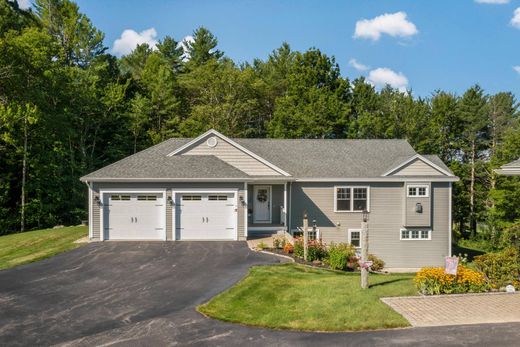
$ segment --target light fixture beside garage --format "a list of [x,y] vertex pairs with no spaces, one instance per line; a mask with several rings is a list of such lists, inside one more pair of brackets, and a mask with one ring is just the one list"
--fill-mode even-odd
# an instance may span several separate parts
[[95,199],[95,201],[98,206],[102,206],[101,200],[100,200],[99,196],[95,196],[94,201]]
[[171,196],[168,196],[167,199],[167,201],[170,206],[174,206],[175,204]]
[[218,143],[218,140],[216,136],[215,136],[208,138],[206,142],[209,147],[216,147]]

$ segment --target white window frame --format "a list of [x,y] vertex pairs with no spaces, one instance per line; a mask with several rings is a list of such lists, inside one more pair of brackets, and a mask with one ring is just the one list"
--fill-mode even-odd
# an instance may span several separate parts
[[[370,187],[368,186],[360,186],[353,185],[349,186],[334,186],[334,212],[339,213],[361,213],[364,211],[360,210],[353,210],[354,204],[354,188],[362,188],[366,189],[367,193],[367,211],[370,212]],[[349,189],[350,191],[350,209],[348,210],[338,210],[337,205],[337,190],[339,189]]]
[[[428,198],[429,196],[429,185],[425,184],[410,184],[406,186],[406,191],[407,197],[418,198]],[[418,195],[419,188],[425,188],[426,192],[426,194],[424,195]],[[410,195],[410,191],[408,190],[411,188],[415,188],[417,193],[417,195]]]
[[[400,240],[405,241],[427,241],[431,240],[432,233],[432,229],[413,229],[401,228],[399,231],[399,236]],[[418,231],[419,235],[419,238],[411,238],[411,232],[413,231]],[[428,238],[421,238],[421,234],[423,230],[428,232]],[[409,238],[404,238],[402,237],[403,231],[408,231]]]
[[357,247],[353,246],[357,249],[361,249],[362,247],[362,229],[348,229],[348,243],[352,245],[351,240],[352,240],[351,233],[354,232],[359,232],[359,239],[360,237],[359,244],[360,244],[359,247]]

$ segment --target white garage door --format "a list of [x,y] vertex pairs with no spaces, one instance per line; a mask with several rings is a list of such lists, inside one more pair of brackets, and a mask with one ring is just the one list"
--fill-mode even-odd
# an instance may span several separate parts
[[183,193],[181,194],[176,194],[176,235],[177,239],[186,240],[236,240],[236,226],[237,218],[235,208],[235,193]]
[[165,236],[164,222],[165,218],[163,194],[157,193],[104,193],[104,218],[103,222],[105,231],[104,235],[104,239],[115,240],[164,240]]

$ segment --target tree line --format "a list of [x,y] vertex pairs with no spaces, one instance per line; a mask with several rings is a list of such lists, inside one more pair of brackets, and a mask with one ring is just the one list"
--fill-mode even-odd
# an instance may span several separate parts
[[475,236],[479,230],[492,239],[520,218],[520,179],[496,176],[493,169],[520,156],[520,130],[517,101],[511,92],[488,94],[478,85],[471,86],[461,95],[439,90],[424,98],[388,86],[378,91],[363,78],[350,79],[342,75],[336,59],[313,47],[301,53],[284,43],[266,58],[238,64],[219,50],[217,38],[203,26],[193,32],[193,40],[182,45],[171,36],[166,36],[154,47],[139,45],[128,55],[118,58],[109,53],[103,43],[104,36],[80,10],[76,4],[68,0],[35,0],[34,10],[21,10],[15,1],[0,0],[0,234],[64,224],[75,224],[86,218],[86,187],[77,179],[82,175],[171,137],[194,137],[212,127],[231,137],[307,138],[399,138],[407,140],[421,154],[437,154],[462,179],[454,185],[454,228],[465,237]]

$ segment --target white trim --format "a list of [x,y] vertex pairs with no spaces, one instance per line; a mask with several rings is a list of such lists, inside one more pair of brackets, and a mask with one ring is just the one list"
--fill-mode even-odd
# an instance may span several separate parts
[[[419,180],[433,182],[455,182],[459,181],[459,178],[455,176],[445,177],[447,176],[411,176],[407,177],[401,176],[373,177],[368,178],[358,177],[331,177],[303,178],[282,177],[278,178],[270,177],[268,181],[264,178],[259,177],[239,178],[118,178],[114,177],[102,178],[89,178],[88,181],[93,182],[108,182],[112,183],[125,182],[207,182],[246,182],[253,183],[255,182],[279,184],[280,181],[287,182],[295,181],[298,182],[361,182],[365,183],[378,182],[416,182]],[[86,182],[85,178],[80,181]]]
[[454,175],[443,169],[426,158],[419,154],[416,154],[402,163],[390,170],[383,174],[382,176],[387,176],[393,173],[406,165],[416,159],[420,159],[421,160],[425,163],[429,165],[447,176],[449,176],[453,177]]
[[209,135],[212,134],[218,137],[222,140],[227,142],[241,151],[247,154],[276,171],[284,176],[292,176],[280,168],[269,162],[263,158],[257,155],[235,142],[224,135],[213,129],[211,129],[182,146],[167,155],[169,157],[177,154],[188,148],[200,140]]
[[[272,186],[270,185],[254,185],[253,188],[253,224],[270,223],[272,223]],[[255,206],[257,199],[256,201],[257,189],[259,189],[260,188],[268,188],[269,192],[269,204],[268,208],[269,212],[269,219],[267,220],[257,220],[255,216],[256,207]]]
[[362,235],[362,229],[356,228],[352,228],[354,229],[348,229],[347,232],[347,239],[349,244],[353,244],[351,242],[351,232],[359,232],[360,238],[359,240],[360,246],[358,247],[353,246],[357,249],[361,249],[362,247],[363,238]]
[[448,215],[448,222],[449,220],[448,231],[449,235],[448,236],[448,256],[452,257],[452,184],[450,181],[449,186],[449,193],[448,210],[449,208]]
[[244,182],[244,203],[241,207],[244,211],[244,236],[247,240],[248,234],[248,229],[249,231],[248,224],[248,207],[249,209],[248,202],[248,183],[246,182]]
[[[370,211],[370,186],[345,185],[341,185],[343,186],[334,186],[334,190],[333,194],[334,198],[334,212],[337,213],[361,213],[364,211],[358,210],[353,210],[354,202],[354,197],[353,188],[363,188],[367,189],[367,206],[366,208],[369,213]],[[350,189],[350,210],[338,210],[337,207],[337,189],[339,188],[343,188]]]
[[234,224],[235,232],[235,240],[239,240],[238,221],[238,196],[239,190],[238,188],[234,189],[208,188],[172,188],[172,197],[174,204],[172,211],[172,241],[182,241],[176,237],[177,230],[176,225],[177,199],[177,193],[181,194],[190,193],[213,193],[234,194],[235,212]]
[[93,220],[92,210],[92,206],[93,202],[92,189],[89,184],[87,180],[86,182],[85,182],[88,188],[88,224],[89,240],[92,240],[93,231],[92,218]]
[[414,182],[427,180],[429,182],[455,182],[459,181],[459,178],[455,176],[445,177],[447,176],[393,176],[388,176],[384,177],[373,177],[369,178],[357,177],[342,177],[330,178],[326,177],[310,178],[297,178],[292,181],[299,182],[361,182],[365,183],[380,182]]
[[[100,189],[99,194],[101,205],[99,206],[100,210],[100,241],[105,241],[104,215],[104,203],[105,201],[104,194],[125,193],[163,193],[164,215],[163,223],[164,233],[164,241],[168,240],[167,239],[167,216],[166,209],[167,199],[166,194],[167,188],[121,188],[113,189],[110,188],[106,189]],[[123,241],[122,239],[117,241]],[[146,241],[144,240],[138,240],[141,241]]]
[[283,201],[284,207],[283,206],[284,215],[284,227],[287,228],[287,182],[285,182],[284,185],[284,203]]
[[[429,197],[429,193],[430,187],[428,184],[407,184],[406,187],[406,195],[407,197],[416,198],[427,198]],[[409,188],[425,188],[426,190],[426,195],[411,195],[409,193]],[[418,189],[416,192],[418,193]]]
[[[402,241],[428,241],[432,239],[432,229],[426,228],[400,228],[399,233],[399,239]],[[413,231],[418,231],[420,237],[422,231],[428,231],[428,238],[402,238],[402,231],[409,231],[410,233]]]

